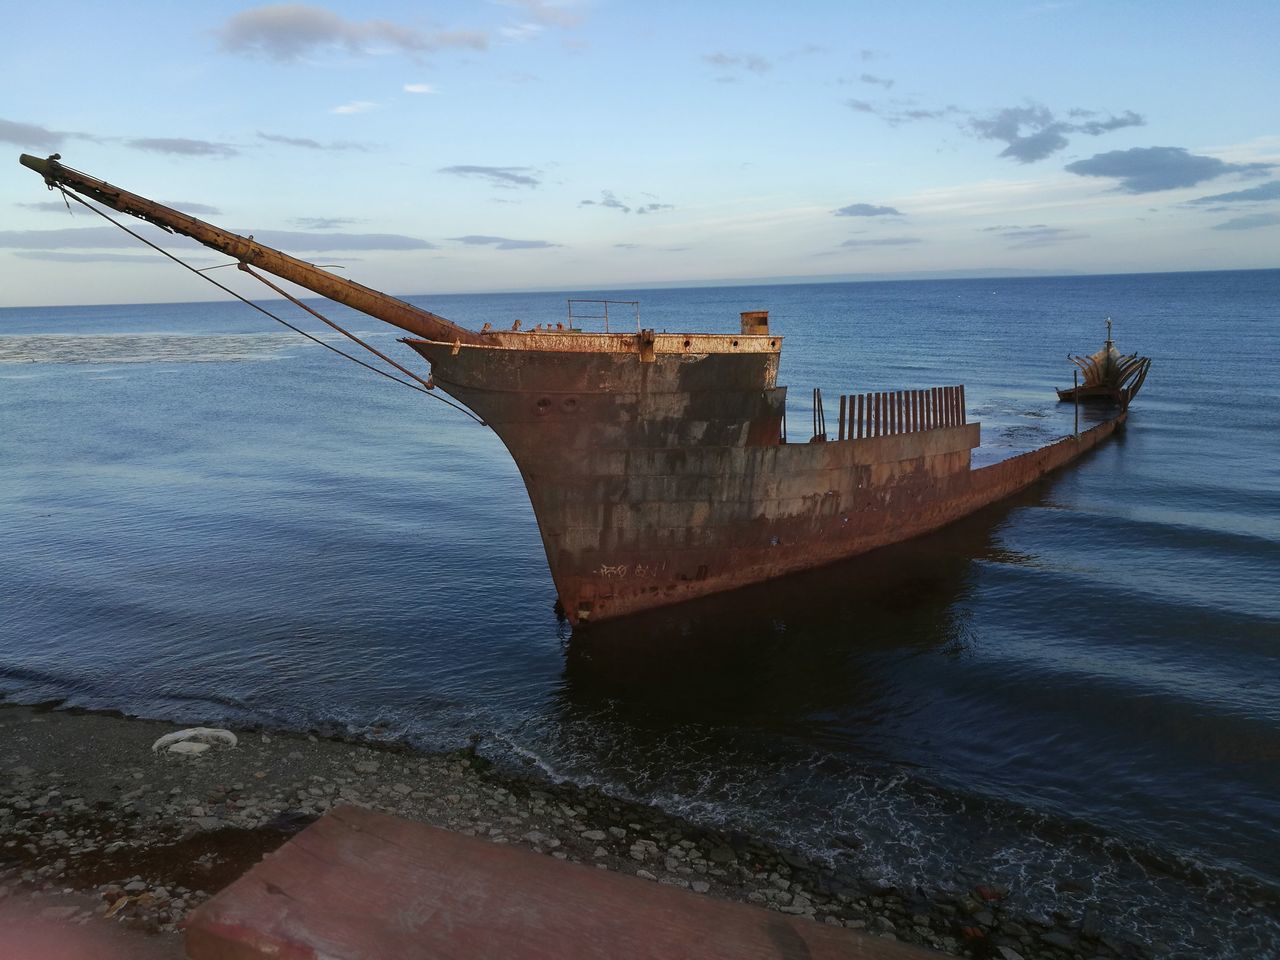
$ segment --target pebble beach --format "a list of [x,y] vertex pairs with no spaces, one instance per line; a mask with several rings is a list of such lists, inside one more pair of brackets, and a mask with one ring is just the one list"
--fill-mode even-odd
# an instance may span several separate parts
[[1005,960],[1054,960],[1158,956],[1150,947],[1108,932],[1096,914],[1028,918],[1007,911],[1005,888],[982,884],[941,894],[888,888],[737,833],[703,829],[651,807],[610,797],[592,788],[546,782],[496,768],[472,750],[427,754],[396,744],[360,742],[265,730],[236,730],[236,744],[216,743],[198,754],[152,748],[157,740],[180,729],[173,724],[109,714],[8,705],[0,709],[0,900],[42,912],[62,925],[130,931],[153,949],[171,948],[180,957],[180,926],[186,914],[326,811],[343,804],[363,806],[502,844],[517,844],[541,854],[810,919],[933,948],[952,955]]

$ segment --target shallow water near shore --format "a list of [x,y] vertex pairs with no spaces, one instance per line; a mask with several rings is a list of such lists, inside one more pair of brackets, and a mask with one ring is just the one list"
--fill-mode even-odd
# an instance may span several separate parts
[[[943,533],[818,572],[572,635],[553,615],[554,593],[520,476],[494,435],[438,403],[380,380],[231,303],[0,310],[0,695],[20,703],[48,700],[185,721],[248,723],[406,738],[424,748],[455,747],[475,733],[494,760],[647,800],[692,819],[766,836],[903,887],[1003,883],[1026,912],[1098,910],[1109,926],[1138,935],[1166,956],[1258,957],[1280,948],[1280,441],[1274,431],[1280,388],[1280,271],[1114,277],[916,282],[610,292],[640,301],[646,327],[732,331],[739,310],[770,308],[772,329],[786,337],[780,382],[789,385],[791,438],[806,440],[811,386],[838,393],[966,383],[970,418],[984,423],[979,464],[1038,446],[1070,431],[1072,411],[1051,390],[1071,381],[1065,354],[1095,351],[1113,315],[1119,348],[1151,355],[1155,364],[1123,434],[1062,474]],[[562,320],[564,293],[420,298],[422,305],[472,327]],[[401,359],[390,328],[335,308],[332,313]]]

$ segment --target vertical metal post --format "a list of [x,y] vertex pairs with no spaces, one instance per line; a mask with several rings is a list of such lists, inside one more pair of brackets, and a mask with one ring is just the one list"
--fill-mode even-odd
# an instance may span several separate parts
[[845,438],[846,416],[846,409],[848,397],[845,395],[841,395],[839,409],[838,436],[838,440],[843,441]]
[[959,411],[959,424],[963,425],[967,423],[967,415],[965,393],[965,387],[962,383],[958,389]]
[[1075,413],[1075,436],[1077,440],[1079,436],[1079,369],[1073,371],[1073,380],[1075,388],[1073,392]]

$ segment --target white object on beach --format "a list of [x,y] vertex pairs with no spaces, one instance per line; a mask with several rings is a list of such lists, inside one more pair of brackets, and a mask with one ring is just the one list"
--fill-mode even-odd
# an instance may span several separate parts
[[235,747],[238,741],[236,735],[229,730],[218,728],[196,727],[182,730],[165,735],[156,740],[152,747],[153,753],[167,746],[170,752],[192,754],[203,752],[212,744],[223,743]]
[[210,749],[210,744],[191,740],[174,742],[168,748],[169,753],[192,755],[202,753]]

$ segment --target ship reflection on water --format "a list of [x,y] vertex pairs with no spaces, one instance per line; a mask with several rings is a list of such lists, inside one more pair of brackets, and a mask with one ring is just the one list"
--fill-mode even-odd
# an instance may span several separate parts
[[1044,493],[1032,490],[933,534],[812,571],[620,620],[578,628],[567,641],[562,693],[565,710],[590,709],[608,701],[613,709],[657,720],[779,724],[840,713],[842,724],[877,723],[895,692],[883,684],[885,664],[923,654],[961,658],[972,641],[966,608],[975,561],[1031,562],[999,546],[997,532],[1011,512],[1040,501]]

